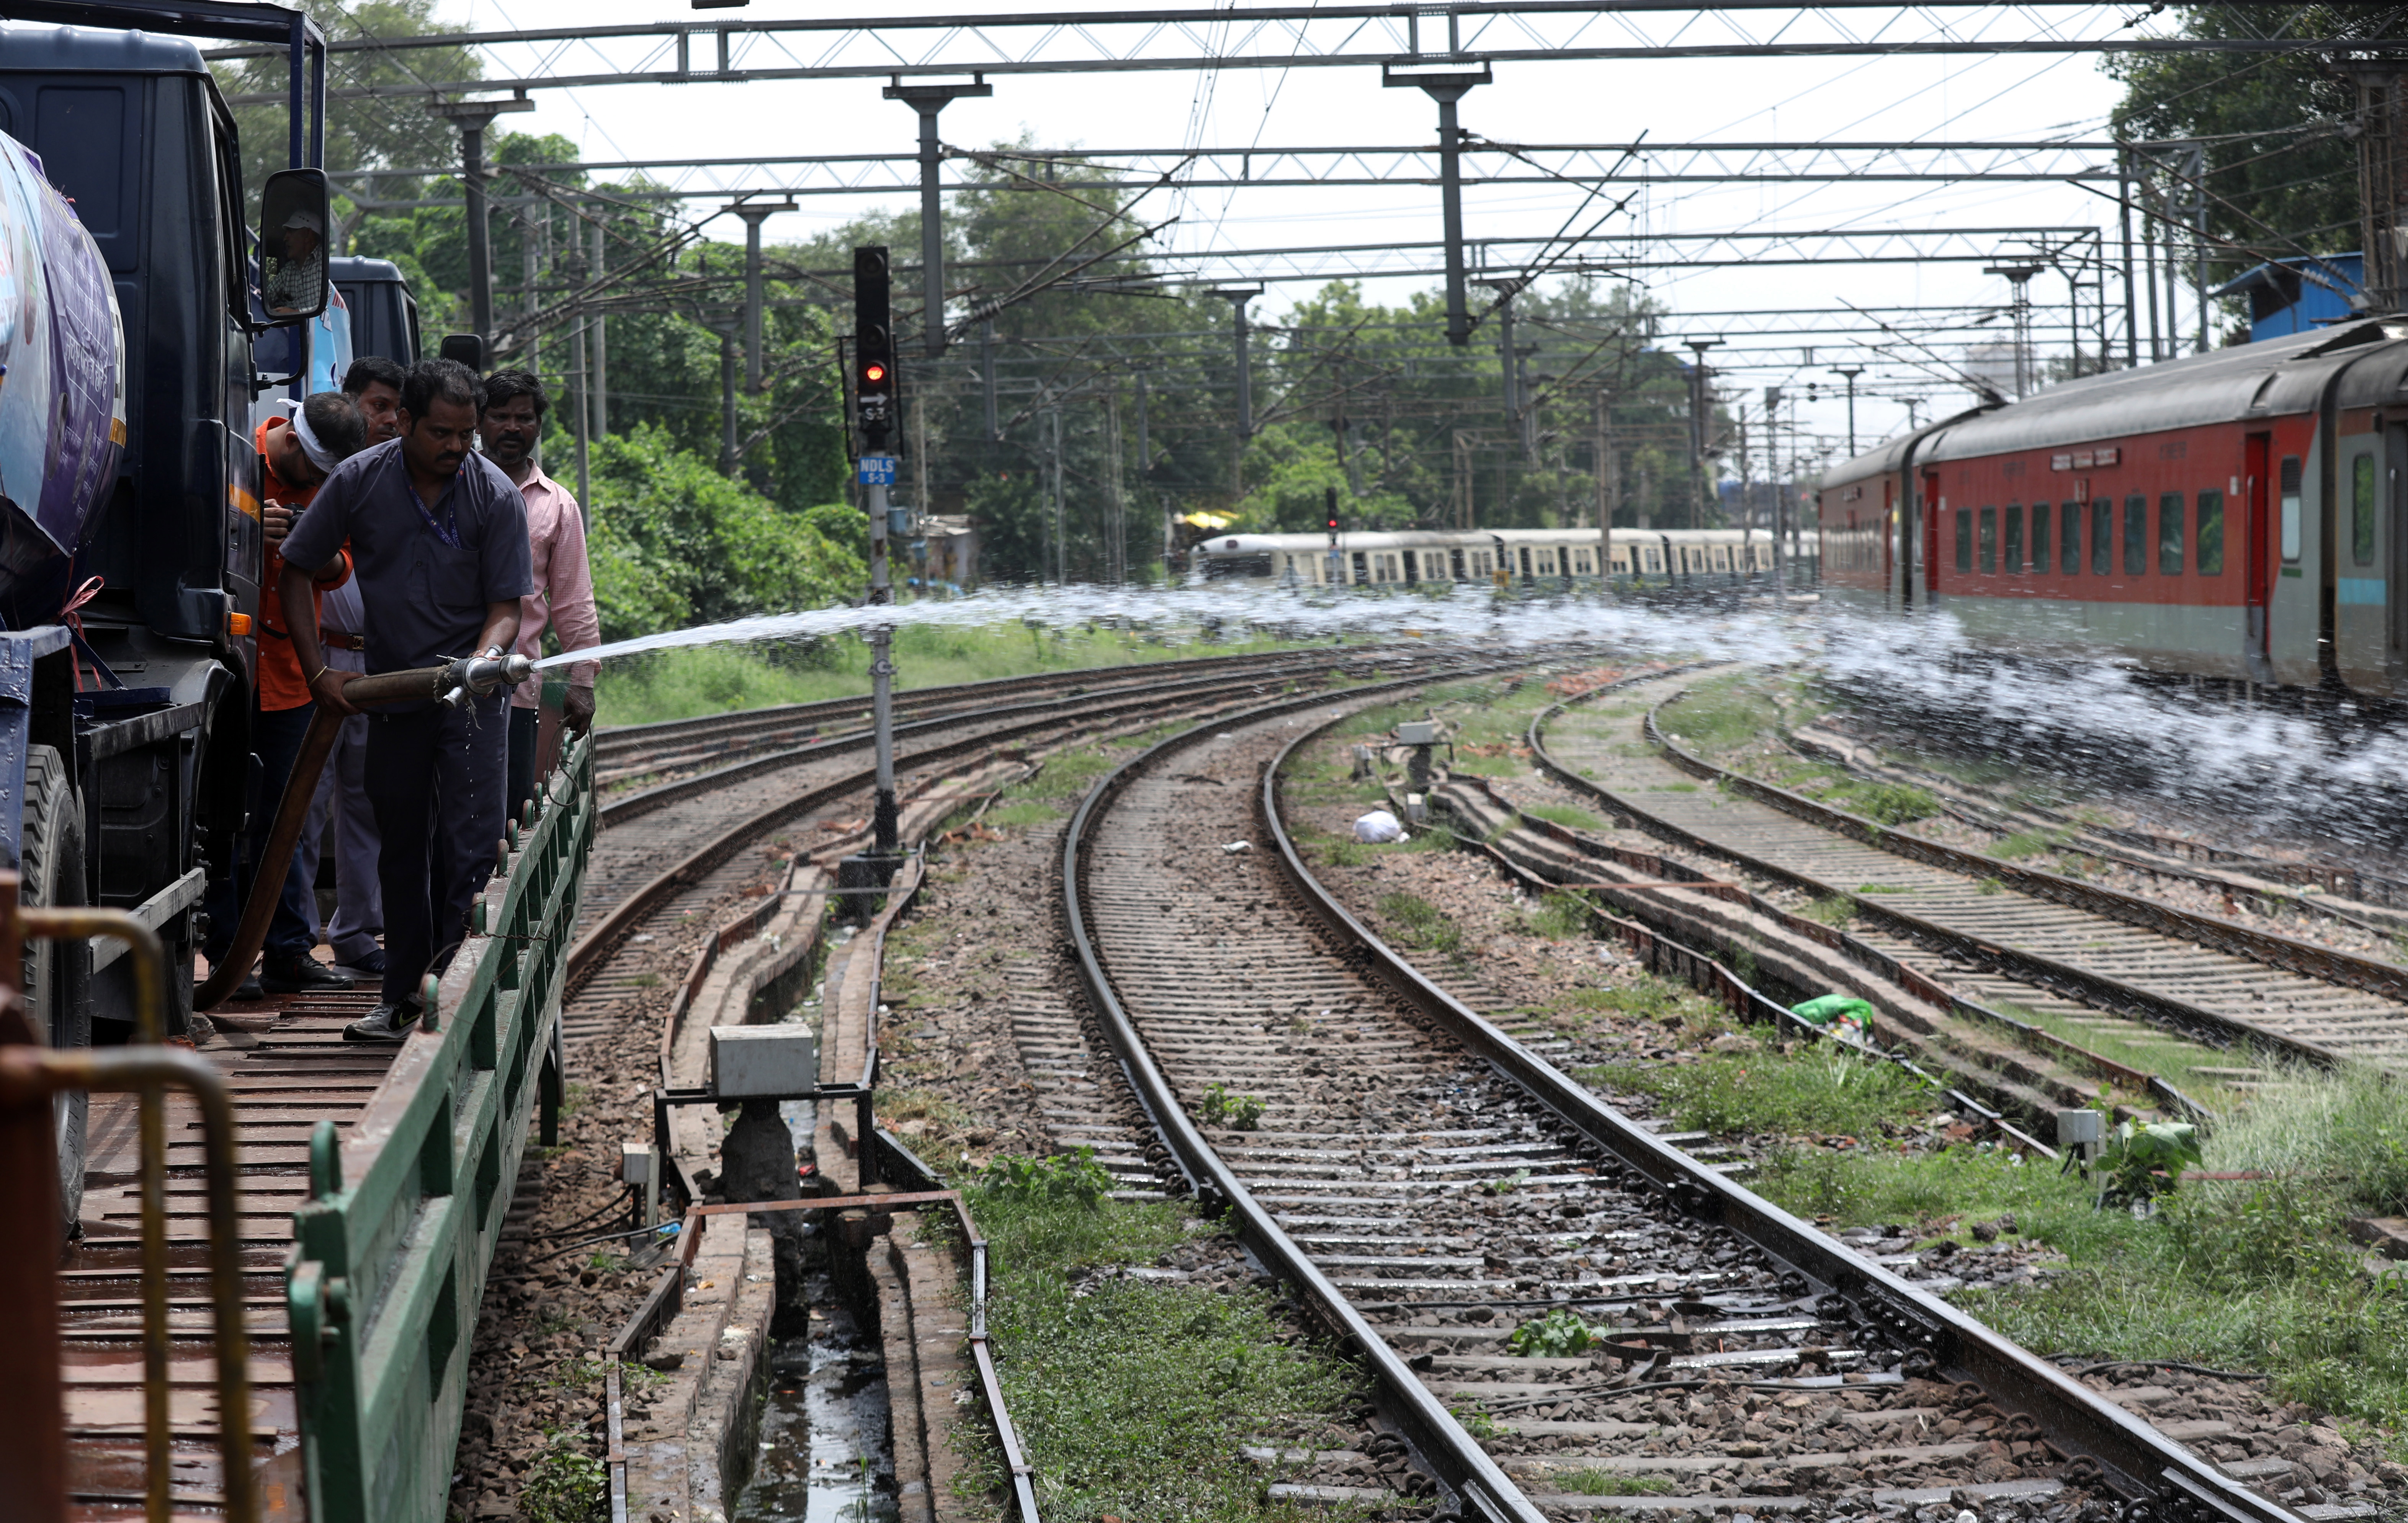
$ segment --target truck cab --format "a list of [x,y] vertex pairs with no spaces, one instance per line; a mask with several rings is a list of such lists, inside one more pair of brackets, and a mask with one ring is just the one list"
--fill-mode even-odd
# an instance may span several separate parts
[[[113,295],[118,333],[109,469],[65,507],[43,491],[38,517],[19,504],[24,481],[0,482],[7,552],[0,554],[0,869],[21,871],[27,904],[93,904],[128,910],[158,930],[171,955],[170,1031],[189,1020],[196,912],[206,882],[223,868],[253,800],[251,726],[263,555],[259,470],[249,423],[261,395],[338,363],[339,314],[294,311],[270,324],[259,306],[235,122],[195,43],[160,30],[293,46],[294,160],[302,159],[303,54],[314,55],[322,108],[323,37],[296,11],[206,0],[168,9],[107,0],[22,0],[0,27],[0,126],[18,178],[13,242],[0,250],[0,284],[91,267],[84,233],[106,272],[85,301],[55,303],[33,320],[60,327]],[[136,1019],[131,965],[116,941],[29,944],[25,969],[28,1013],[54,1046],[127,1041]],[[80,1179],[80,1119],[63,1116],[59,1144],[70,1221]],[[24,407],[60,377],[10,372],[0,405]],[[263,377],[258,365],[278,348],[321,364]]]

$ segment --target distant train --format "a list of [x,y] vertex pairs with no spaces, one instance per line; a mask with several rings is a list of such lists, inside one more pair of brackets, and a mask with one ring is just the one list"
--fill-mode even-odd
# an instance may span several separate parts
[[1827,473],[1817,496],[1823,590],[1828,599],[1884,610],[1944,609],[1984,647],[2042,654],[2106,654],[2167,673],[2408,697],[2408,330],[2395,320],[2368,320],[2071,382],[2017,403],[1965,414],[1902,436]]
[[[1336,547],[1322,534],[1216,534],[1194,546],[1193,563],[1208,581],[1239,580],[1287,586],[1412,586],[1465,582],[1531,587],[1599,582],[1687,586],[1730,585],[1769,579],[1773,568],[1773,543],[1763,531],[1615,529],[1602,539],[1596,528],[1566,529],[1430,530],[1340,534]],[[1812,572],[1803,567],[1792,574],[1803,582]]]

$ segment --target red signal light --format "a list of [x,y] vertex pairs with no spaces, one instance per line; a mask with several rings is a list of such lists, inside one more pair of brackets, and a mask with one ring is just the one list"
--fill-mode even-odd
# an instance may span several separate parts
[[874,383],[883,381],[887,375],[887,367],[882,364],[873,362],[864,368],[864,377],[867,381]]

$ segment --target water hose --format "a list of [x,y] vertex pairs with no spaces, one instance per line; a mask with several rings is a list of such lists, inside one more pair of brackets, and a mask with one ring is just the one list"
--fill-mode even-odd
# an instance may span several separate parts
[[[194,1009],[206,1012],[227,998],[243,982],[261,948],[307,820],[321,772],[346,717],[322,703],[317,709],[289,774],[267,841],[254,867],[252,882],[230,948],[194,994]],[[499,659],[467,658],[431,668],[354,677],[344,687],[345,698],[355,706],[429,701],[458,708],[498,688],[517,684],[532,671],[532,662],[521,654]]]

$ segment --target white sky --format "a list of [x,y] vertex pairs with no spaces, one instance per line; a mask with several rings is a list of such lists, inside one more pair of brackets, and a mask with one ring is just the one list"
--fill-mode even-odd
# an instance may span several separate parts
[[[1488,138],[1520,142],[1693,141],[2098,138],[2121,91],[2093,55],[1505,64],[1461,105],[1463,126]],[[1437,109],[1418,90],[1383,89],[1373,68],[1231,69],[1211,77],[1165,72],[1000,77],[992,98],[954,102],[941,120],[946,141],[978,147],[1029,132],[1041,146],[1141,148],[1430,143]],[[824,82],[610,86],[536,93],[538,111],[503,119],[509,129],[563,134],[593,159],[913,151],[917,121],[910,107],[880,98],[881,79]],[[1662,231],[2094,226],[2112,231],[2115,208],[2102,197],[2067,184],[1928,185],[1864,183],[1655,187],[1615,226]],[[1181,204],[1169,256],[1180,250],[1436,239],[1440,208],[1435,186],[1401,185],[1308,191],[1199,192]],[[1676,312],[1797,307],[2004,304],[2009,283],[1971,264],[1653,271],[1652,293]],[[441,18],[480,30],[872,12],[766,0],[740,10],[672,12],[659,0],[449,0]],[[1758,409],[1763,385],[1840,384],[1829,366],[1862,363],[1861,352],[1803,338],[1747,340],[1782,351],[1715,356],[1723,385]],[[1512,186],[1467,193],[1468,236],[1551,233],[1582,198],[1574,187]],[[1857,437],[1863,448],[1905,424],[1906,412],[1880,382],[1930,389],[1928,377],[1892,363],[1861,379]],[[882,204],[871,197],[814,197],[767,223],[768,239],[810,236]],[[1840,443],[1845,408],[1827,401],[1799,408],[1800,430]],[[1271,288],[1254,315],[1274,322],[1305,287]],[[2063,309],[2065,282],[2051,273],[2032,282],[2035,301]],[[2069,31],[2102,32],[2091,13],[2041,12]],[[1004,8],[968,0],[931,12],[1009,14]],[[1373,299],[1394,301],[1421,280],[1370,286]],[[588,73],[594,61],[571,52],[556,67]],[[1910,19],[1895,36],[1928,36],[1929,21]],[[1945,409],[1967,400],[1959,389],[1941,396]],[[1964,339],[1933,344],[1955,358]],[[494,70],[525,66],[523,50]]]

